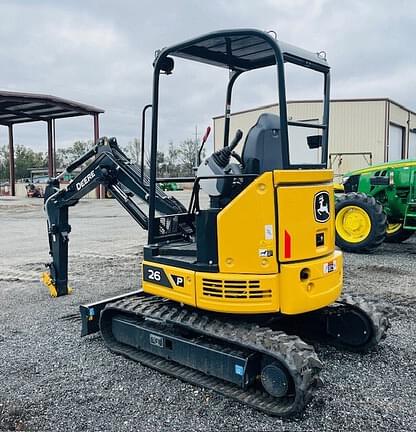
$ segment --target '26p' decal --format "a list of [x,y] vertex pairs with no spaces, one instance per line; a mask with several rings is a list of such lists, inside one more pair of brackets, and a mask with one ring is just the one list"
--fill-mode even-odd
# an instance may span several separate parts
[[163,286],[170,288],[172,288],[172,286],[163,268],[161,268],[144,264],[143,267],[143,277],[144,281]]
[[184,287],[184,278],[183,276],[179,276],[175,275],[172,274],[171,276],[174,281],[175,285],[180,287]]

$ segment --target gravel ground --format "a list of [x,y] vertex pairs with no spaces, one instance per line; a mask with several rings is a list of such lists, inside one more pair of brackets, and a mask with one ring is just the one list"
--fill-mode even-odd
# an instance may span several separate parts
[[73,230],[71,237],[70,276],[74,295],[52,300],[39,281],[39,274],[48,258],[45,222],[39,200],[0,200],[0,368],[0,430],[57,431],[181,431],[248,430],[252,431],[363,430],[416,431],[416,237],[401,245],[384,245],[373,255],[345,255],[345,291],[385,304],[393,322],[387,338],[377,350],[366,356],[340,352],[332,348],[317,345],[317,351],[325,366],[322,375],[325,383],[300,417],[290,420],[270,417],[207,390],[200,389],[161,374],[107,351],[97,334],[80,339],[80,323],[74,316],[78,310],[78,305],[137,288],[139,278],[140,248],[147,236],[114,201],[85,201],[70,211]]

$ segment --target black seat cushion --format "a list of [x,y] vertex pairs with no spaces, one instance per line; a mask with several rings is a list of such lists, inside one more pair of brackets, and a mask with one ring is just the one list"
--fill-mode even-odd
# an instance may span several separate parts
[[259,116],[256,124],[248,132],[243,148],[242,155],[242,159],[244,167],[244,172],[248,174],[256,174],[283,168],[282,152],[280,134],[280,119],[276,114],[264,113]]

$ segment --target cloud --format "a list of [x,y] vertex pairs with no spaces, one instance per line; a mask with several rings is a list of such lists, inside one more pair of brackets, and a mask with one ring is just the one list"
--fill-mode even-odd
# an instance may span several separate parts
[[[416,1],[345,1],[267,0],[256,2],[246,0],[200,1],[182,0],[170,1],[100,0],[61,2],[51,1],[21,2],[0,0],[2,16],[0,55],[2,59],[1,88],[18,91],[28,91],[53,94],[97,106],[106,110],[101,119],[101,134],[116,136],[123,145],[141,133],[139,123],[141,108],[151,101],[152,65],[155,50],[206,32],[222,28],[251,27],[276,31],[280,39],[313,51],[326,50],[332,70],[332,96],[337,98],[375,96],[390,97],[414,110],[416,106],[416,57],[412,51],[416,35]],[[195,125],[202,132],[213,116],[223,113],[227,71],[178,61],[173,76],[162,78],[160,117],[160,142],[165,146],[170,139],[177,143],[195,134]],[[276,95],[274,74],[269,71],[248,73],[236,86],[234,109],[241,109],[274,102]],[[57,125],[58,146],[65,146],[77,139],[88,139],[92,136],[91,119],[60,120]],[[43,125],[16,126],[16,141],[43,150],[47,147]],[[315,79],[295,75],[288,79],[296,98],[316,97]],[[7,134],[0,129],[0,143],[6,142]]]

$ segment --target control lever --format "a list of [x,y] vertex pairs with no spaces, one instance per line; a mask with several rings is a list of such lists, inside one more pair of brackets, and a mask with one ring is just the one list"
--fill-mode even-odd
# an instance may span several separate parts
[[[235,136],[229,145],[215,152],[200,165],[197,172],[197,177],[205,177],[201,181],[200,186],[211,198],[214,197],[224,196],[231,193],[235,171],[232,164],[229,169],[225,169],[229,164],[233,151],[240,141],[243,135],[242,130],[237,130]],[[220,178],[214,178],[219,175]]]
[[201,163],[201,154],[204,146],[208,138],[211,131],[211,127],[209,126],[208,126],[204,135],[202,139],[202,142],[198,152],[197,161],[197,165],[198,167]]
[[240,141],[243,135],[243,132],[239,129],[237,129],[235,136],[231,142],[228,147],[231,152],[234,150]]
[[239,128],[236,132],[235,136],[229,145],[216,152],[212,155],[212,157],[217,165],[222,168],[224,168],[229,164],[231,155],[232,155],[233,151],[238,144],[241,139],[243,135],[243,133]]

